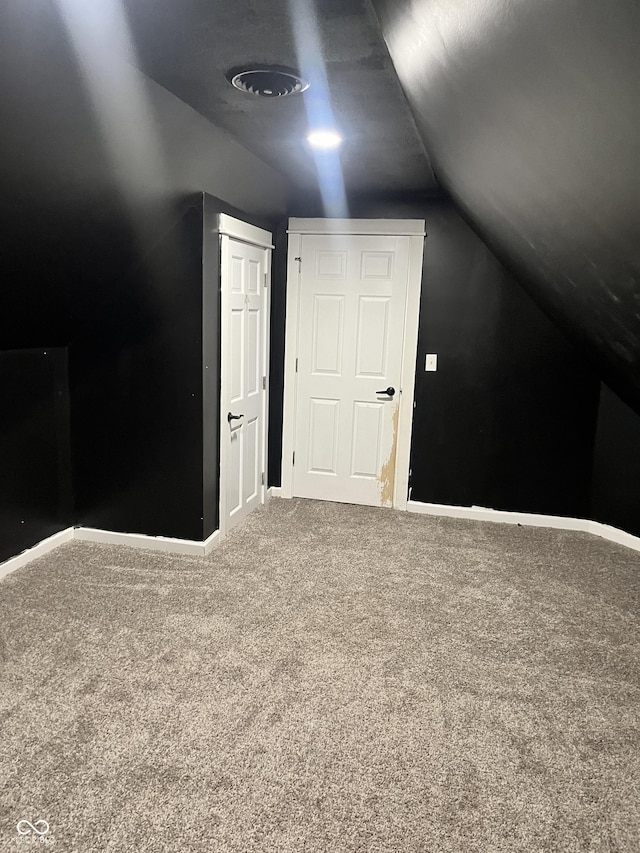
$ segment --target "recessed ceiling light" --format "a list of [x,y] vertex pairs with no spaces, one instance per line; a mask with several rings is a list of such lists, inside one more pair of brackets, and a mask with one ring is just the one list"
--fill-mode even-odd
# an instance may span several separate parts
[[320,149],[333,149],[338,147],[342,142],[342,138],[337,132],[330,130],[319,130],[308,133],[307,140],[312,147]]

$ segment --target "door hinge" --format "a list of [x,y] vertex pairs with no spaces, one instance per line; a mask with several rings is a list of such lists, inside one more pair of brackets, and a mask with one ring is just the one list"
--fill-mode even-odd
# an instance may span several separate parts
[[264,486],[265,482],[265,474],[266,473],[262,472],[261,479],[261,485]]
[[295,465],[295,452],[294,450],[292,457],[292,465]]
[[269,275],[266,271],[264,274],[264,287],[268,287]]
[[263,376],[262,381],[262,389],[265,390],[266,390],[266,376]]
[[295,371],[297,374],[298,370],[298,358],[296,358],[295,365]]

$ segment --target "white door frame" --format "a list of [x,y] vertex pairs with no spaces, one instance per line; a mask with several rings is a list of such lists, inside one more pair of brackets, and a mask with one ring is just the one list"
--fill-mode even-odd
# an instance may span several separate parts
[[[264,318],[262,331],[265,384],[262,418],[263,427],[262,442],[264,475],[264,482],[261,487],[260,503],[264,504],[266,499],[268,478],[268,427],[269,395],[269,365],[272,251],[274,247],[271,233],[225,214],[219,214],[218,230],[220,238],[227,237],[265,249],[266,288]],[[224,252],[221,251],[220,266],[220,284],[221,288],[220,311],[220,425],[219,429],[220,439],[219,514],[219,540],[226,536],[227,528],[226,496],[228,475],[226,455],[223,445],[223,437],[228,433],[227,413],[222,403],[228,390],[229,377],[225,367],[226,344],[225,313],[228,309],[229,288],[225,286]],[[221,239],[221,250],[225,242]]]
[[407,510],[417,348],[425,226],[425,220],[389,219],[312,219],[290,218],[288,230],[289,239],[288,248],[285,349],[281,498],[293,498],[293,455],[295,447],[295,426],[299,313],[299,291],[301,268],[302,235],[354,235],[409,236],[409,261],[407,299],[405,313],[398,430],[393,509]]

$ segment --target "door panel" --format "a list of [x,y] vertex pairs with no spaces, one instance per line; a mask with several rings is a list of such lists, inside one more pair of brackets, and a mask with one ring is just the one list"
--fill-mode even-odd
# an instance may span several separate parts
[[259,392],[262,375],[262,367],[260,355],[260,321],[261,319],[259,310],[249,309],[246,313],[245,317],[246,327],[246,340],[244,349],[246,369],[245,380],[246,394],[251,397]]
[[243,394],[242,369],[243,363],[243,338],[244,314],[242,310],[236,310],[232,309],[230,324],[230,376],[231,380],[230,389],[230,397],[229,402],[234,403],[241,401]]
[[245,445],[243,457],[244,464],[243,469],[243,494],[245,503],[249,502],[258,496],[260,484],[260,478],[258,470],[259,466],[259,419],[253,419],[244,424],[244,439]]
[[314,298],[313,321],[312,370],[313,374],[340,374],[341,369],[344,305],[344,297],[319,294]]
[[361,296],[359,300],[358,313],[358,327],[356,357],[356,377],[374,377],[380,379],[384,377],[387,371],[388,343],[389,298]]
[[309,434],[309,450],[308,471],[315,473],[337,475],[337,454],[339,431],[340,402],[338,400],[320,399],[311,398],[310,403]]
[[230,431],[229,442],[227,453],[227,511],[229,516],[236,514],[241,508],[241,496],[242,492],[241,485],[242,459],[242,432],[239,426],[235,427],[232,426]]
[[[391,505],[393,489],[385,479],[393,476],[401,374],[408,271],[409,237],[313,236],[303,236],[300,275],[298,366],[296,393],[295,461],[293,473],[293,493],[298,496],[373,505]],[[393,397],[377,393],[390,386],[397,390]]]
[[385,403],[367,403],[357,400],[354,404],[354,410],[352,444],[351,471],[352,476],[374,479],[379,475],[382,465],[382,460],[381,456],[385,418]]

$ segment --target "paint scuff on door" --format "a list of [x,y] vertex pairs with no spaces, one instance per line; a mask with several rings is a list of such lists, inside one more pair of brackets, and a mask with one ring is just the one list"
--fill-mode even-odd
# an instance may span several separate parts
[[394,489],[395,481],[398,434],[399,410],[399,403],[395,403],[392,418],[392,439],[390,453],[386,461],[382,466],[381,473],[378,479],[380,490],[380,500],[381,506],[390,508],[393,507]]

